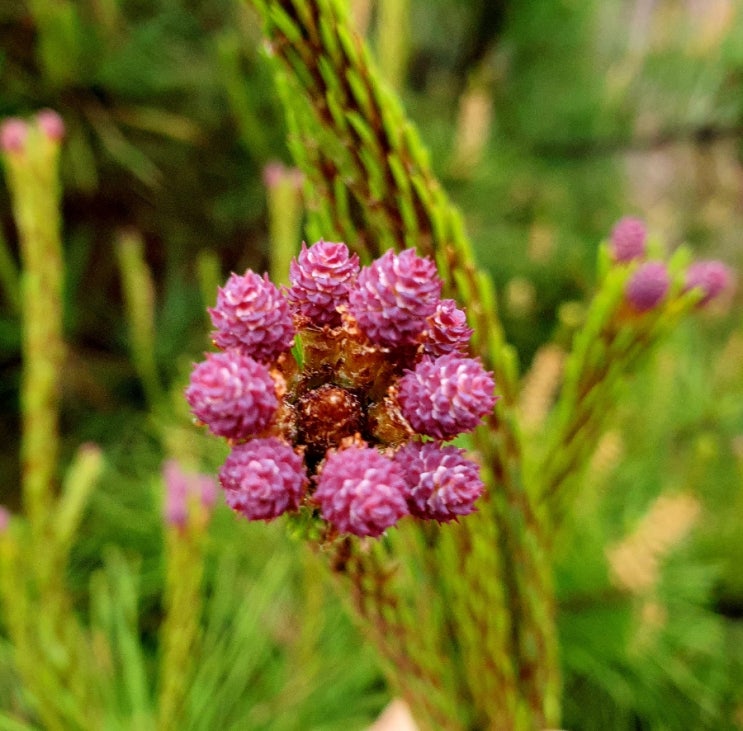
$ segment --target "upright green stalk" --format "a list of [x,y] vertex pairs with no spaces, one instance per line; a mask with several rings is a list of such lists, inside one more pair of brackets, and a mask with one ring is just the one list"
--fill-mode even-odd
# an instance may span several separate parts
[[3,296],[11,310],[15,312],[20,312],[20,295],[19,274],[15,263],[11,254],[5,237],[0,232],[0,286]]
[[[165,589],[163,601],[164,619],[160,632],[159,678],[157,706],[157,728],[163,731],[182,728],[187,719],[185,715],[186,700],[193,681],[196,655],[200,645],[201,632],[202,586],[208,525],[217,488],[212,481],[202,476],[183,472],[177,460],[170,460],[163,469],[166,498],[163,512],[165,541]],[[171,438],[176,453],[185,448],[176,434]]]
[[144,256],[144,245],[141,236],[136,232],[129,230],[120,233],[116,245],[116,251],[119,267],[126,310],[132,359],[151,407],[157,406],[162,390],[155,354],[156,346],[155,319],[155,294],[152,276]]
[[157,728],[163,731],[180,728],[184,721],[184,704],[193,675],[195,654],[200,633],[202,594],[202,580],[204,561],[204,525],[189,525],[182,527],[170,525],[166,527],[166,567],[164,603],[165,619],[160,631],[161,651],[159,667],[158,720]]
[[65,584],[67,561],[74,534],[103,464],[99,448],[84,444],[69,468],[60,499],[56,498],[59,443],[58,425],[59,395],[64,356],[62,332],[63,257],[60,236],[60,192],[57,166],[63,125],[54,112],[41,112],[33,123],[8,119],[0,131],[0,135],[21,250],[21,294],[23,371],[21,387],[22,435],[22,494],[28,522],[14,520],[2,537],[0,583],[5,619],[14,647],[14,658],[27,690],[27,702],[46,728],[64,730],[100,726],[100,707],[91,669],[93,664],[91,646],[78,620]]
[[21,448],[23,498],[33,533],[39,540],[46,529],[53,497],[59,448],[58,413],[61,380],[65,354],[62,327],[63,297],[63,266],[59,209],[60,191],[58,176],[59,141],[47,135],[37,125],[27,125],[27,138],[16,149],[6,149],[3,156],[20,243],[22,271],[21,280],[22,346],[23,368],[21,386],[22,441]]
[[298,242],[301,237],[301,224],[303,208],[302,201],[302,174],[297,168],[287,168],[279,162],[273,162],[268,164],[264,170],[264,181],[267,192],[269,239],[270,247],[269,267],[271,279],[276,283],[288,284],[288,274],[291,260],[298,252]]
[[605,273],[598,292],[588,310],[585,323],[577,334],[566,363],[564,379],[559,400],[545,438],[545,447],[528,472],[528,485],[548,513],[553,533],[563,524],[576,499],[582,473],[605,427],[613,415],[624,380],[663,337],[672,331],[682,317],[693,309],[699,298],[698,292],[685,292],[682,285],[683,271],[689,260],[689,251],[680,247],[668,265],[675,282],[669,297],[658,307],[646,313],[633,313],[625,303],[625,288],[634,270],[633,266],[608,265],[606,252],[602,251]]

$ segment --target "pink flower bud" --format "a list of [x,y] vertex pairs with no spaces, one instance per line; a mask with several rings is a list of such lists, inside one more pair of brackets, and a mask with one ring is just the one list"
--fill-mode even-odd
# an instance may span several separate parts
[[319,504],[323,517],[339,531],[351,533],[360,536],[378,536],[409,512],[404,497],[407,490],[402,473],[398,465],[375,449],[352,446],[329,455],[317,479],[317,488],[312,498]]
[[233,349],[224,352],[208,354],[206,360],[196,365],[191,375],[190,384],[184,393],[194,415],[216,435],[234,439],[241,439],[256,435],[268,427],[277,412],[278,404],[274,381],[267,367]]
[[301,253],[290,263],[290,275],[291,287],[286,291],[287,298],[295,312],[308,318],[314,325],[340,325],[341,317],[337,308],[347,303],[350,291],[355,282],[359,269],[359,260],[357,255],[350,255],[349,250],[344,243],[334,243],[321,240],[307,248],[303,242]]
[[247,355],[261,362],[269,362],[292,346],[295,331],[288,303],[277,287],[268,279],[268,275],[261,276],[249,270],[243,275],[232,274],[224,287],[219,288],[216,307],[208,309],[212,322],[216,330],[213,334],[214,343],[221,348],[238,348]]
[[37,115],[36,120],[39,127],[49,140],[60,142],[64,137],[66,132],[64,123],[60,115],[52,109],[43,109]]
[[694,262],[687,268],[685,280],[685,290],[699,288],[704,295],[698,304],[703,307],[733,286],[733,272],[723,263],[716,260]]
[[9,118],[4,121],[0,127],[0,148],[7,153],[17,153],[23,151],[28,134],[28,125],[24,120],[17,118]]
[[469,514],[475,510],[474,504],[484,490],[484,485],[481,479],[479,466],[466,457],[464,450],[451,446],[442,446],[433,442],[424,443],[408,442],[395,454],[395,461],[402,469],[409,489],[407,500],[411,514],[424,519],[432,519],[442,522],[454,520],[459,516]]
[[[228,438],[233,448],[218,475],[229,507],[251,520],[269,520],[307,506],[316,509],[310,519],[324,521],[330,539],[338,532],[377,538],[409,512],[418,518],[447,522],[470,513],[483,489],[478,466],[456,447],[413,441],[419,435],[445,441],[476,427],[496,404],[493,375],[476,359],[465,356],[472,333],[463,310],[451,299],[440,300],[443,285],[433,261],[409,249],[399,254],[390,251],[359,271],[359,259],[342,243],[321,240],[309,247],[305,244],[290,266],[290,287],[280,290],[267,278],[251,271],[232,275],[218,292],[216,307],[210,309],[214,343],[225,351],[207,355],[205,361],[195,366],[185,395],[195,416],[215,434]],[[170,507],[172,521],[182,520],[183,508],[175,499]],[[214,493],[207,484],[201,502],[210,504]],[[301,343],[296,353],[289,353],[297,329]],[[282,171],[267,170],[269,179]],[[311,482],[315,492],[304,493]]]
[[174,526],[185,527],[188,521],[188,505],[191,498],[196,497],[205,509],[210,511],[215,501],[216,493],[216,487],[214,479],[206,475],[185,473],[175,458],[165,461],[163,468],[163,475],[166,491],[164,510],[164,517],[167,523]]
[[351,291],[349,308],[359,327],[372,343],[393,347],[414,343],[426,328],[428,316],[433,315],[439,301],[442,285],[434,263],[431,259],[418,256],[413,248],[396,255],[391,249],[367,267],[362,268],[357,281],[357,287]]
[[272,520],[288,510],[294,510],[298,507],[307,482],[306,474],[302,459],[290,446],[281,440],[272,438],[257,439],[235,446],[220,471],[219,476],[220,482],[226,493],[226,501],[231,508],[251,520]]
[[263,180],[264,184],[269,190],[274,189],[283,183],[287,182],[297,189],[301,189],[304,177],[301,171],[294,167],[287,167],[282,162],[274,160],[266,164],[263,170]]
[[4,534],[8,529],[10,521],[11,514],[9,510],[4,506],[0,505],[0,534]]
[[448,440],[464,432],[474,429],[485,415],[491,412],[497,400],[494,394],[494,383],[492,374],[486,371],[478,360],[451,354],[434,359],[426,358],[400,379],[398,399],[403,414],[416,432],[439,439]]
[[665,263],[654,261],[641,265],[633,274],[626,286],[626,296],[629,303],[639,312],[643,312],[653,309],[665,298],[670,284],[670,279]]
[[426,319],[428,323],[424,345],[424,352],[434,356],[439,356],[454,353],[466,353],[473,330],[468,325],[465,312],[456,306],[456,302],[451,299],[444,299],[439,302],[433,314]]
[[610,250],[615,260],[619,262],[626,262],[643,257],[646,252],[647,231],[643,221],[637,218],[626,217],[619,220],[612,230],[610,242]]

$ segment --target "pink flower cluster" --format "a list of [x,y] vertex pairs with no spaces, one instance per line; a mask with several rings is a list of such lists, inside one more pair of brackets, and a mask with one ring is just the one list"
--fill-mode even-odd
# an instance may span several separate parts
[[442,284],[433,262],[410,249],[398,254],[390,251],[364,268],[343,243],[321,241],[303,249],[290,266],[290,286],[282,289],[252,271],[232,276],[218,292],[216,307],[209,310],[214,327],[213,342],[222,352],[208,354],[194,369],[185,394],[195,418],[216,435],[228,438],[232,450],[218,475],[229,505],[250,520],[270,520],[282,514],[308,509],[328,526],[328,532],[377,537],[407,514],[444,523],[472,512],[484,488],[477,465],[461,449],[444,443],[475,428],[496,404],[492,374],[467,353],[472,332],[461,309],[450,299],[441,299]]
[[[622,264],[635,264],[636,266],[626,285],[625,293],[627,303],[636,313],[643,313],[654,309],[664,301],[671,287],[671,276],[665,263],[658,260],[647,260],[647,232],[645,224],[642,220],[632,217],[621,218],[613,228],[609,242],[609,251],[615,262]],[[698,305],[703,307],[732,287],[733,277],[731,270],[724,263],[714,260],[693,262],[685,271],[682,291],[700,290],[701,296]]]

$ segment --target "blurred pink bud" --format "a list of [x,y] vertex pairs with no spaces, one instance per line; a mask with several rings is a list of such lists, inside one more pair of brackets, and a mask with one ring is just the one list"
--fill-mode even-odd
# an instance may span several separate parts
[[287,177],[289,181],[297,190],[301,189],[302,185],[304,181],[304,175],[301,170],[295,167],[292,167],[287,169]]
[[270,189],[278,186],[284,174],[285,166],[280,161],[272,161],[267,163],[263,169],[263,181],[265,186]]
[[697,288],[701,290],[703,296],[699,303],[700,308],[718,297],[733,286],[734,277],[731,269],[721,262],[716,260],[694,262],[688,267],[685,279],[685,289],[689,290]]
[[639,312],[645,312],[654,308],[664,299],[669,288],[670,280],[667,268],[663,262],[651,261],[639,267],[634,273],[628,282],[626,288],[626,296],[631,305]]
[[215,504],[217,496],[217,483],[215,479],[207,475],[199,475],[199,488],[201,504],[207,509],[211,509]]
[[5,152],[10,152],[14,153],[23,151],[28,133],[28,125],[24,120],[17,118],[9,118],[4,121],[0,127],[0,149]]
[[167,523],[178,526],[185,526],[187,519],[188,480],[175,459],[167,460],[163,468],[163,474],[166,490],[166,497],[164,509],[164,516]]
[[164,509],[164,518],[167,523],[174,526],[183,527],[188,523],[188,502],[193,497],[198,498],[200,504],[208,510],[212,508],[216,500],[216,485],[214,480],[206,475],[185,473],[176,460],[171,459],[166,461],[163,467],[163,478],[165,482],[166,494]]
[[303,175],[299,169],[285,166],[282,162],[274,160],[266,164],[263,170],[263,180],[264,184],[269,190],[274,189],[283,184],[288,183],[298,190],[301,186],[303,181]]
[[48,139],[55,141],[61,141],[65,135],[65,126],[61,117],[56,111],[49,109],[44,109],[38,112],[36,119],[38,126]]
[[7,530],[9,525],[11,515],[9,510],[4,506],[0,505],[0,534],[4,534]]
[[611,233],[610,246],[614,259],[619,262],[626,262],[643,257],[646,252],[646,244],[647,232],[644,222],[638,218],[624,217],[617,222]]

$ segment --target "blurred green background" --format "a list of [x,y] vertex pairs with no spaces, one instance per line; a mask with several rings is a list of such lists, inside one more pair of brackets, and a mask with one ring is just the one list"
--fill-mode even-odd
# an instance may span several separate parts
[[[163,458],[162,411],[154,412],[133,362],[116,248],[123,231],[140,233],[156,291],[156,366],[175,420],[185,429],[188,418],[180,395],[191,365],[207,347],[207,261],[218,262],[220,281],[232,270],[267,269],[272,251],[264,168],[273,159],[289,163],[283,122],[255,13],[238,0],[0,0],[0,117],[27,115],[47,106],[60,112],[68,128],[63,152],[66,361],[61,424],[65,459],[85,440],[102,446],[107,465],[74,551],[70,579],[83,607],[87,584],[111,546],[136,560],[139,574],[140,637],[146,652],[154,653],[162,590],[159,473]],[[669,249],[686,240],[700,256],[721,258],[740,272],[743,261],[743,9],[737,0],[408,0],[354,0],[351,11],[428,144],[436,171],[464,212],[481,262],[495,279],[509,339],[517,346],[524,372],[546,341],[566,346],[593,289],[596,246],[622,214],[640,215]],[[566,682],[565,728],[690,728],[743,728],[743,632],[743,330],[738,292],[723,310],[685,327],[627,390],[620,416],[590,475],[598,495],[576,519],[558,571]],[[232,570],[234,612],[259,603],[267,625],[236,628],[250,661],[229,691],[240,701],[194,728],[300,729],[361,728],[385,703],[385,689],[370,653],[356,654],[363,644],[330,591],[305,572],[302,546],[285,539],[283,526],[241,525],[220,508],[212,526],[206,594]],[[6,288],[0,304],[0,502],[19,509],[19,315]],[[616,598],[617,570],[608,547],[630,534],[644,518],[650,535],[670,536],[654,554],[664,571],[632,605]],[[658,495],[669,489],[693,496],[694,505],[667,518],[681,528],[665,534],[653,507]],[[19,257],[8,191],[0,186],[0,234],[11,272]],[[204,470],[215,472],[223,456],[220,445],[192,436]],[[0,674],[0,706],[20,704],[10,669]],[[653,637],[634,637],[637,626]]]

